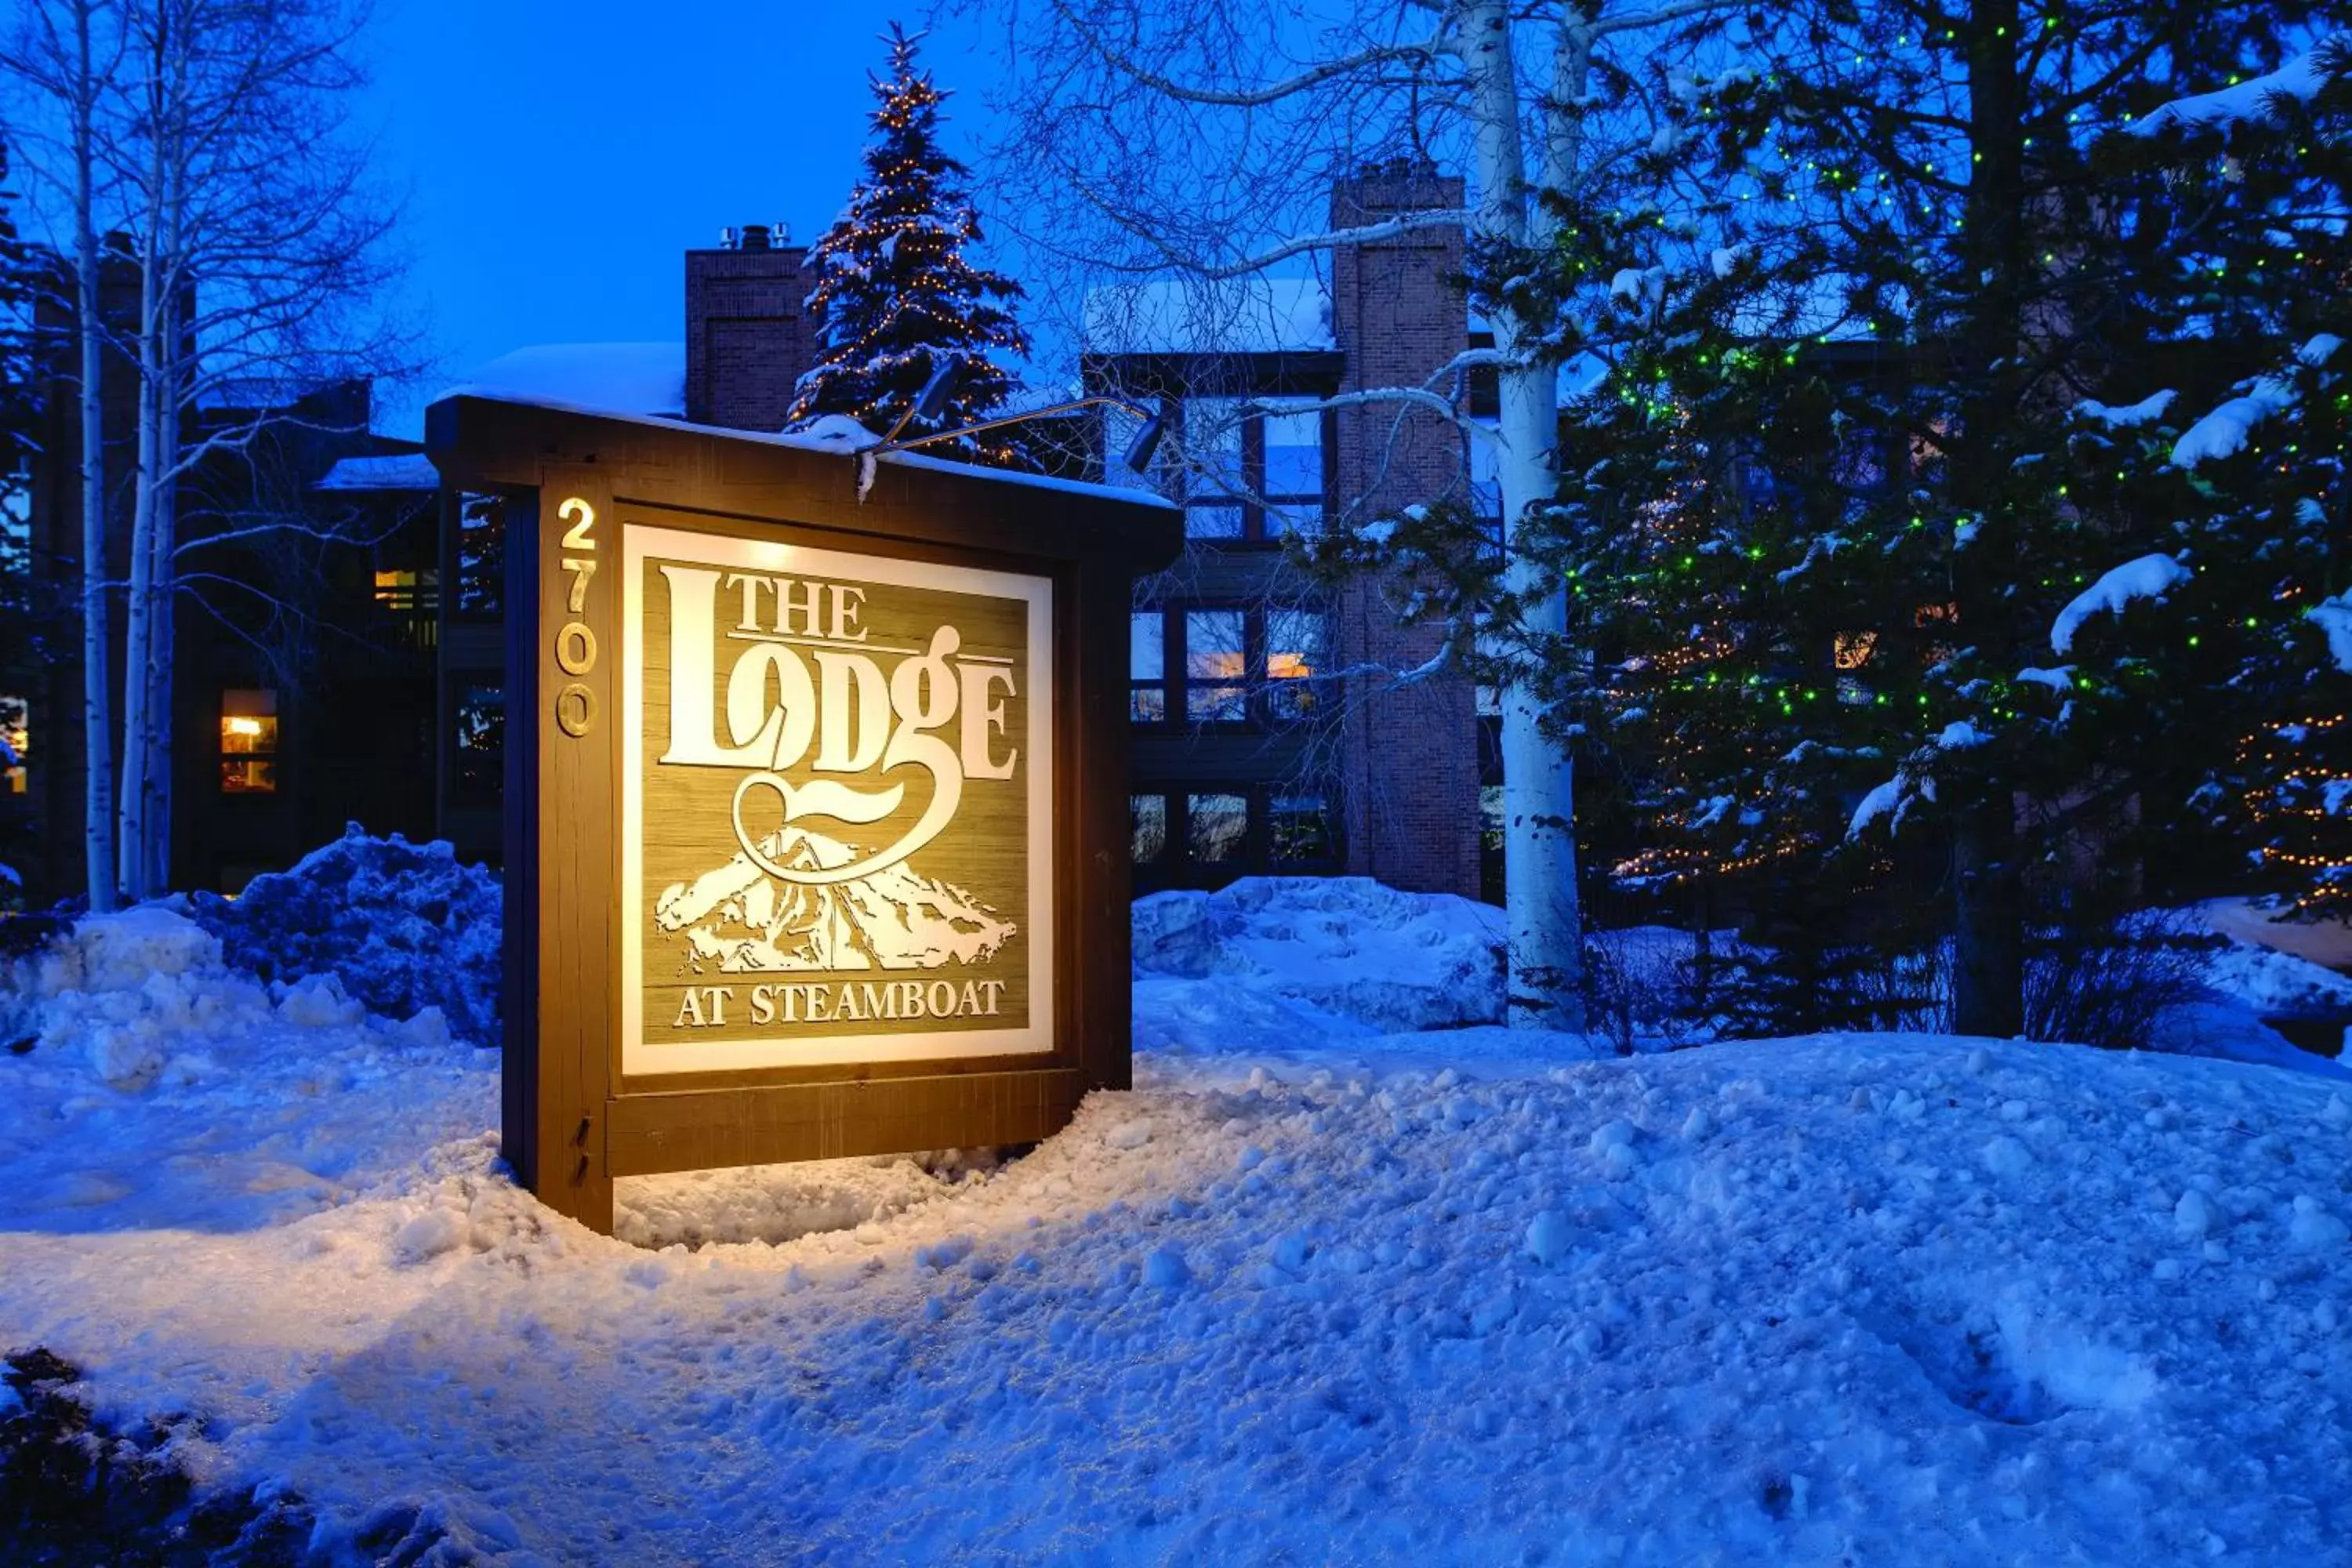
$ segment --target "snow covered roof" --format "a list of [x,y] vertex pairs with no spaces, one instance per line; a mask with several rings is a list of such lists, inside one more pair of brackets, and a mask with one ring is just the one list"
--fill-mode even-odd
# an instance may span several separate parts
[[1329,298],[1321,282],[1314,278],[1251,277],[1228,280],[1173,279],[1102,287],[1089,291],[1084,307],[1083,335],[1086,352],[1104,354],[1258,353],[1328,351],[1334,347]]
[[480,366],[468,380],[444,394],[502,396],[614,414],[681,417],[685,409],[686,347],[682,341],[560,343],[531,345],[512,351]]
[[383,456],[343,458],[313,485],[314,489],[327,491],[437,490],[440,482],[437,471],[427,458],[419,453]]
[[[851,456],[868,439],[878,442],[880,436],[845,416],[825,416],[802,431],[774,434],[722,426],[692,425],[670,416],[625,413],[558,398],[491,392],[466,385],[445,395],[482,396],[566,413],[616,418],[673,429],[703,431],[734,440]],[[1150,490],[959,462],[916,450],[900,449],[877,455],[878,462],[940,470],[1034,489],[1052,489],[1134,504],[1172,508],[1175,504]]]

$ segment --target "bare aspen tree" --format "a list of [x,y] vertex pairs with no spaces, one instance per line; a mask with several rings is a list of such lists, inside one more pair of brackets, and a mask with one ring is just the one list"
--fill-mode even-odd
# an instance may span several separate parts
[[[1268,0],[1050,0],[1003,7],[1008,80],[999,95],[1013,123],[998,152],[1000,222],[1016,226],[1033,253],[1077,280],[1062,296],[1084,298],[1087,279],[1118,275],[1194,279],[1210,300],[1217,282],[1312,264],[1339,248],[1436,226],[1465,227],[1475,267],[1496,270],[1551,246],[1564,215],[1612,176],[1648,133],[1620,97],[1634,77],[1612,54],[1727,6],[1723,0],[1677,0],[1637,8],[1602,0],[1325,0],[1302,6]],[[1580,1027],[1581,948],[1570,759],[1563,741],[1548,732],[1531,679],[1511,679],[1503,692],[1504,814],[1513,1023]],[[1439,385],[1365,388],[1323,405],[1391,403],[1456,421],[1494,447],[1507,552],[1520,519],[1552,498],[1562,360],[1555,321],[1531,315],[1512,288],[1488,290],[1494,348],[1445,368],[1491,365],[1498,382],[1499,416],[1491,426],[1468,421],[1458,395]],[[1386,213],[1352,226],[1315,226],[1305,220],[1337,174],[1397,157],[1446,161],[1467,173],[1468,208]],[[1558,641],[1569,634],[1566,591],[1513,556],[1511,586],[1528,637]]]
[[[367,11],[344,0],[123,0],[133,54],[143,70],[143,106],[115,149],[133,204],[142,286],[136,343],[141,376],[129,671],[144,679],[127,688],[124,735],[123,878],[142,896],[162,891],[169,863],[171,628],[189,558],[261,527],[311,528],[298,516],[181,539],[177,499],[184,479],[201,463],[238,465],[265,428],[294,420],[287,409],[298,394],[342,379],[394,376],[414,367],[413,342],[381,308],[399,265],[387,247],[400,207],[370,184],[364,149],[347,135],[346,102],[364,79],[353,49]],[[205,421],[191,441],[182,437],[186,409],[250,405],[247,418]]]
[[[306,425],[321,435],[344,417],[293,411],[305,395],[346,380],[396,376],[415,368],[415,339],[383,307],[401,268],[390,247],[400,204],[370,183],[365,147],[348,132],[348,106],[364,79],[354,48],[368,13],[356,0],[35,0],[0,62],[14,90],[11,119],[31,148],[50,236],[73,235],[75,308],[81,330],[89,874],[96,907],[163,891],[171,867],[173,639],[182,594],[217,615],[209,595],[239,595],[236,574],[194,571],[195,554],[279,529],[335,535],[290,509],[187,532],[180,496],[192,474],[236,468],[268,429]],[[122,584],[108,579],[108,482],[100,381],[107,347],[119,347],[137,374],[130,536]],[[100,306],[103,232],[139,269],[136,318],[112,333]],[[118,789],[109,608],[117,589],[126,602]]]
[[63,209],[53,226],[66,236],[72,264],[67,292],[78,326],[83,711],[85,740],[84,847],[91,909],[111,910],[117,903],[115,797],[110,739],[114,722],[110,624],[109,511],[104,446],[103,374],[108,338],[100,305],[100,201],[108,195],[103,121],[113,110],[121,53],[120,19],[110,0],[36,0],[23,10],[0,58],[0,72],[36,112],[13,116],[16,144],[40,194]]

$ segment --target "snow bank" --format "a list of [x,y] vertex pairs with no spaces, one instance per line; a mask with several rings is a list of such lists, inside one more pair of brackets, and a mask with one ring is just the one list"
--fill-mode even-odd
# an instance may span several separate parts
[[1137,900],[1132,913],[1134,967],[1139,983],[1160,976],[1234,982],[1258,999],[1304,1003],[1367,1033],[1423,1030],[1500,1020],[1504,1003],[1502,911],[1457,896],[1403,893],[1365,878],[1249,878],[1213,893],[1176,890]]
[[341,1203],[449,1137],[475,1137],[494,1117],[496,1061],[453,1042],[441,1012],[429,1006],[404,1023],[369,1016],[332,974],[266,984],[227,964],[218,938],[172,909],[152,904],[117,914],[88,917],[40,952],[0,969],[0,1016],[8,1050],[0,1063],[0,1191],[8,1194],[0,1229],[103,1230],[159,1226],[234,1229],[275,1222]]
[[1819,1562],[2333,1561],[2352,1394],[2352,1201],[2341,1191],[2352,1104],[2325,1082],[2227,1063],[1920,1037],[1821,1037],[1489,1077],[1301,1063],[1238,1079],[1218,1060],[1159,1060],[1139,1091],[1097,1096],[1034,1154],[877,1218],[782,1244],[649,1252],[549,1219],[496,1174],[479,1141],[447,1143],[362,1199],[239,1234],[57,1235],[55,1201],[17,1196],[0,1248],[0,1339],[47,1344],[81,1365],[109,1412],[199,1411],[180,1448],[207,1479],[290,1489],[319,1510],[322,1542],[368,1560],[398,1541],[452,1542],[469,1561],[734,1564],[793,1560]]
[[226,960],[268,981],[332,975],[349,995],[373,1012],[401,1019],[436,1007],[458,1037],[485,1046],[498,1043],[501,889],[496,876],[483,867],[462,865],[446,841],[415,846],[397,834],[387,839],[368,837],[354,823],[341,839],[312,852],[288,872],[257,877],[234,900],[200,892],[189,900],[192,918],[219,937]]
[[2189,573],[2170,556],[2156,553],[2137,558],[2108,571],[2061,611],[2052,627],[2051,645],[2054,653],[2062,656],[2072,651],[2074,636],[2084,622],[2095,614],[2121,615],[2129,604],[2138,600],[2161,601],[2172,588],[2189,580]]

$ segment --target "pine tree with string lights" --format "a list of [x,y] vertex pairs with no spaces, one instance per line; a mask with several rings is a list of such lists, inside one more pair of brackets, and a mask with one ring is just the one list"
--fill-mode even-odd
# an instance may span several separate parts
[[[1026,355],[1031,342],[1010,309],[1023,292],[1015,280],[975,264],[967,253],[983,236],[967,191],[968,169],[941,146],[942,106],[948,96],[916,62],[923,34],[908,34],[894,22],[887,36],[888,75],[869,79],[878,104],[869,117],[876,134],[864,155],[865,174],[842,215],[811,249],[808,262],[817,277],[807,305],[819,322],[817,363],[800,378],[786,427],[799,427],[826,415],[847,416],[879,434],[897,424],[938,366],[950,355],[961,362],[938,418],[909,423],[907,436],[946,430],[984,420],[1002,408],[1017,384],[1002,357]],[[1019,440],[1006,431],[959,442],[965,455],[1000,466],[1034,467]]]
[[[1659,177],[1685,194],[1559,263],[1613,272],[1618,311],[1640,319],[1601,391],[1567,417],[1553,565],[1577,586],[1593,658],[1556,660],[1556,690],[1588,734],[1655,779],[1658,842],[1633,858],[1636,875],[1748,873],[1788,858],[1781,891],[1824,866],[1931,893],[1953,953],[1958,1027],[2006,1036],[2027,1028],[2033,952],[2084,910],[2186,889],[2230,852],[2236,744],[2313,661],[2312,603],[2335,588],[2311,563],[2288,571],[2284,498],[2219,501],[2294,437],[2255,438],[2231,484],[2170,457],[2188,431],[2143,401],[2160,388],[2198,414],[2260,388],[2342,301],[2326,205],[2210,142],[2158,157],[2134,131],[2165,102],[2280,68],[2308,6],[1822,4],[1758,17],[1748,68],[1673,83]],[[2341,495],[2332,436],[2291,482]],[[2315,384],[2297,395],[2306,422],[2338,394]],[[2303,532],[2315,540],[2338,526],[2322,502]]]

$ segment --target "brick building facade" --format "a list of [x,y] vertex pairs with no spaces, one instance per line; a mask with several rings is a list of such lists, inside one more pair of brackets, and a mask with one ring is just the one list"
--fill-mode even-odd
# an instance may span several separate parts
[[[320,385],[250,384],[218,387],[183,413],[183,438],[193,451],[215,437],[224,445],[192,466],[175,488],[184,575],[165,650],[173,669],[169,882],[175,888],[236,891],[257,872],[282,868],[359,819],[376,831],[429,836],[436,825],[430,771],[418,764],[435,747],[434,676],[439,613],[430,468],[416,446],[370,435],[370,385],[349,379]],[[88,762],[79,596],[83,569],[78,330],[68,289],[43,290],[33,326],[38,410],[24,526],[29,656],[0,674],[0,707],[18,718],[26,758],[6,782],[33,830],[7,850],[34,904],[87,891],[83,826]],[[120,346],[109,347],[101,382],[107,480],[107,575],[128,578],[134,459],[137,368]],[[101,266],[101,307],[121,344],[140,305],[138,268],[125,250]],[[119,592],[109,618],[113,761],[119,769],[126,616]]]
[[[1316,408],[1339,395],[1377,387],[1429,385],[1470,346],[1460,230],[1439,227],[1336,250],[1328,278],[1207,289],[1110,289],[1088,309],[1086,386],[1151,406],[1175,430],[1174,457],[1153,479],[1187,505],[1188,549],[1176,567],[1141,587],[1130,664],[1137,887],[1212,886],[1241,874],[1346,870],[1412,889],[1478,895],[1482,888],[1480,721],[1475,687],[1454,673],[1400,681],[1438,650],[1437,629],[1400,626],[1388,581],[1356,580],[1335,588],[1303,573],[1285,548],[1286,536],[1339,521],[1359,523],[1448,496],[1477,500],[1472,456],[1454,422],[1392,402]],[[1362,226],[1403,211],[1461,207],[1462,181],[1411,169],[1344,180],[1330,197],[1333,227]]]

